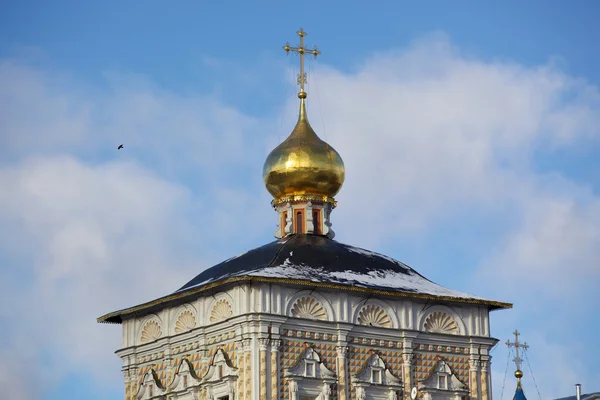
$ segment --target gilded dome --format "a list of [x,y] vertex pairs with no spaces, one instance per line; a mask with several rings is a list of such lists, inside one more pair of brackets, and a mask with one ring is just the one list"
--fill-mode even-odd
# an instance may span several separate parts
[[339,192],[345,178],[345,170],[343,160],[334,148],[319,138],[310,125],[306,114],[305,99],[301,96],[300,113],[298,121],[290,136],[270,153],[265,162],[263,169],[263,180],[268,191],[276,199],[291,196],[313,195],[322,196],[324,200],[328,201]]

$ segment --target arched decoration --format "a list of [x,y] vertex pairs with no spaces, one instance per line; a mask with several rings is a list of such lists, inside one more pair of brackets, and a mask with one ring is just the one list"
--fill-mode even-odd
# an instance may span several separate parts
[[192,304],[186,303],[171,310],[169,314],[170,317],[168,329],[172,335],[186,332],[197,327],[203,323],[199,318],[201,314],[199,314],[196,307]]
[[330,303],[321,295],[313,291],[304,290],[288,299],[286,307],[286,315],[298,318],[305,318],[317,320],[326,320],[330,321],[334,320],[335,315]]
[[186,332],[196,327],[196,319],[195,314],[191,311],[187,309],[181,312],[180,312],[175,324],[174,332],[177,334],[181,333]]
[[177,368],[172,380],[167,387],[170,393],[181,395],[191,392],[195,393],[198,392],[198,387],[202,380],[196,375],[192,362],[185,358],[184,357]]
[[331,393],[331,386],[336,380],[334,372],[328,369],[323,363],[318,353],[311,347],[307,346],[296,362],[293,366],[284,370],[284,374],[289,386],[290,400],[298,400],[305,397],[309,397],[318,400],[329,400]]
[[223,321],[229,318],[233,315],[233,311],[231,303],[225,299],[220,299],[215,302],[210,312],[210,323],[215,323]]
[[314,298],[309,296],[306,296],[299,299],[293,304],[291,312],[292,316],[296,318],[327,320],[327,314],[324,308],[321,303]]
[[363,306],[359,311],[357,319],[356,320],[358,324],[368,326],[379,327],[392,328],[392,323],[389,314],[381,307],[377,305],[372,304]]
[[464,323],[458,314],[452,308],[441,305],[435,305],[420,313],[419,329],[426,332],[459,335],[466,335],[466,329]]
[[155,370],[152,369],[146,373],[136,395],[136,400],[147,400],[159,398],[159,396],[163,395],[166,391],[165,387],[161,383]]
[[[399,322],[395,310],[389,304],[384,301],[373,299],[369,299],[365,302],[358,302],[358,306],[353,309],[352,314],[352,321],[357,325],[399,328]],[[389,324],[383,320],[380,319],[382,315],[386,315],[389,320]],[[369,315],[373,312],[380,315]],[[373,322],[372,318],[379,322]]]
[[162,336],[162,330],[160,325],[158,321],[152,319],[144,323],[141,333],[140,338],[140,343],[146,343],[154,341],[158,339]]
[[459,332],[456,322],[449,314],[442,312],[437,311],[429,314],[425,321],[423,325],[424,330],[428,332],[434,333],[453,334],[458,334]]
[[377,353],[374,353],[367,361],[360,371],[351,377],[351,383],[356,389],[357,399],[366,399],[368,394],[368,399],[394,400],[398,398],[398,392],[402,390],[403,386],[400,378],[394,376]]
[[437,398],[441,398],[460,399],[464,396],[468,395],[469,391],[468,386],[459,379],[453,372],[444,359],[439,359],[435,366],[432,369],[428,377],[422,381],[418,383],[419,392],[422,393],[424,400],[433,400]]
[[206,392],[205,400],[217,400],[228,397],[228,400],[235,400],[235,389],[238,376],[238,369],[233,367],[226,353],[220,347],[210,360],[208,370],[201,379],[201,383]]

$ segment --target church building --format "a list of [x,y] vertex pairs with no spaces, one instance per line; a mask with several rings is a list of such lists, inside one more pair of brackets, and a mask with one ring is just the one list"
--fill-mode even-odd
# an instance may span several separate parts
[[410,267],[387,256],[335,241],[331,213],[337,205],[335,198],[345,179],[344,162],[335,149],[319,138],[309,123],[306,107],[304,56],[321,54],[304,46],[305,32],[301,29],[297,48],[286,44],[283,50],[300,54],[299,118],[291,134],[268,155],[263,168],[264,183],[273,200],[278,226],[274,241],[226,260],[200,273],[173,293],[152,301],[103,315],[98,322],[122,324],[122,346],[116,353],[122,360],[126,400],[384,400],[491,399],[490,350],[498,341],[490,335],[490,311],[513,307],[509,304],[450,290],[429,280]]

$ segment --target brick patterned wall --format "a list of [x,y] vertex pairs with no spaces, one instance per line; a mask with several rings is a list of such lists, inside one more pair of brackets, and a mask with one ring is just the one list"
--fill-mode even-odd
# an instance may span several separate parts
[[[367,346],[359,346],[356,345],[350,346],[348,354],[349,378],[351,383],[351,377],[361,371],[374,352],[378,354],[384,362],[386,366],[394,376],[402,380],[402,368],[403,362],[401,350],[396,348],[374,349]],[[356,399],[356,389],[351,385],[350,390],[350,399]]]
[[467,355],[454,353],[447,353],[425,352],[420,351],[415,353],[413,363],[416,368],[416,379],[420,382],[426,379],[431,373],[438,360],[438,357],[443,358],[456,376],[469,387],[469,356]]
[[[337,358],[336,346],[334,343],[312,342],[302,339],[292,339],[285,337],[282,340],[280,351],[280,400],[289,400],[288,386],[284,376],[285,369],[294,366],[305,349],[305,343],[309,343],[319,355],[321,360],[328,369],[336,373],[336,356]],[[332,388],[331,400],[337,400],[337,387],[333,383]],[[290,334],[290,331],[285,332]]]

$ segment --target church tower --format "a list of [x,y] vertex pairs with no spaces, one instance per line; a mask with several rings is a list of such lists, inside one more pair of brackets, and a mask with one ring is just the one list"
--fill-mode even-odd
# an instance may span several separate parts
[[122,324],[123,340],[117,355],[122,358],[126,400],[412,400],[419,399],[491,400],[490,350],[498,341],[490,335],[489,311],[510,308],[510,304],[469,295],[445,288],[427,279],[410,267],[390,257],[335,241],[329,215],[336,205],[335,197],[345,180],[344,162],[334,148],[320,139],[309,124],[306,109],[304,58],[306,54],[317,56],[320,51],[304,47],[305,32],[300,29],[298,46],[285,45],[283,50],[300,55],[299,94],[299,119],[291,134],[268,155],[263,170],[264,184],[273,197],[272,205],[278,214],[277,240],[228,259],[201,272],[175,292],[143,304],[113,312],[98,318],[98,322]]

